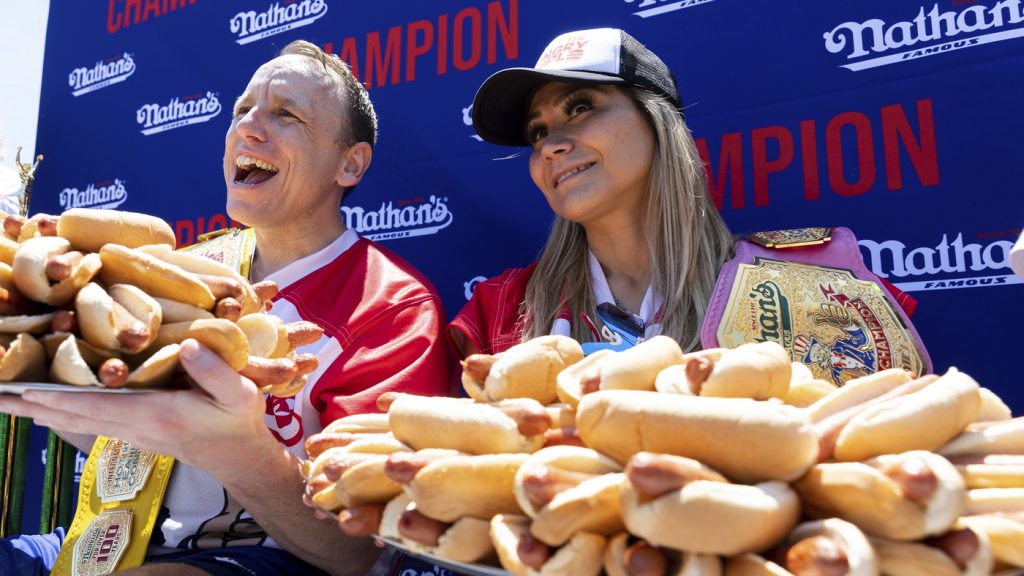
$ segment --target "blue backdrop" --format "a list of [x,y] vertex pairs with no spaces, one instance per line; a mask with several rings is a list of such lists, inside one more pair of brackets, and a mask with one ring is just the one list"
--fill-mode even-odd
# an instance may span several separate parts
[[160,215],[171,223],[182,243],[227,224],[220,159],[232,104],[255,69],[293,39],[308,39],[346,59],[369,88],[380,118],[381,136],[369,175],[343,208],[350,227],[407,257],[436,283],[452,316],[466,300],[473,282],[534,260],[550,224],[550,210],[527,176],[526,155],[478,141],[468,121],[475,88],[491,73],[511,65],[531,66],[549,39],[567,30],[608,26],[624,28],[664,58],[677,75],[689,122],[710,170],[710,188],[734,233],[817,225],[845,225],[856,231],[868,266],[920,300],[914,319],[939,372],[954,364],[1003,396],[1017,414],[1024,406],[1015,368],[1023,289],[1008,267],[1009,250],[1024,221],[1024,170],[1018,138],[1024,125],[1019,109],[1024,85],[1024,6],[1019,0],[756,2],[733,0],[447,0],[376,3],[335,0],[51,0],[37,147],[44,154],[31,209],[56,213],[74,206],[108,206]]

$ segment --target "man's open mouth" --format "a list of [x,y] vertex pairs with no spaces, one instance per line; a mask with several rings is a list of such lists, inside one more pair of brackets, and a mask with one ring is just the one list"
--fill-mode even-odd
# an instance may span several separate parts
[[238,156],[236,159],[236,170],[234,178],[234,182],[239,184],[256,185],[268,180],[278,173],[279,168],[265,161],[246,156]]

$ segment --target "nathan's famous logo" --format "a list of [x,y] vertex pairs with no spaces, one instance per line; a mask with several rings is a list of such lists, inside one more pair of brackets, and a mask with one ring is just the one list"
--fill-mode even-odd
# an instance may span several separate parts
[[140,131],[146,136],[197,123],[205,122],[220,114],[222,107],[216,93],[207,91],[205,95],[201,93],[189,96],[172,98],[167,104],[152,103],[144,105],[137,110],[137,122],[144,128]]
[[766,281],[756,285],[751,289],[750,296],[754,301],[757,309],[752,316],[756,321],[756,325],[751,327],[756,341],[760,342],[771,341],[776,342],[786,348],[790,348],[793,340],[789,301],[777,284],[771,281]]
[[645,18],[656,16],[675,11],[711,2],[715,0],[625,0],[626,3],[636,5],[633,7],[640,9],[632,14]]
[[926,13],[926,7],[920,7],[916,16],[910,20],[889,22],[875,17],[861,22],[845,22],[824,33],[825,48],[833,54],[844,54],[850,62],[840,66],[854,71],[883,66],[966,48],[1008,40],[1024,36],[1024,7],[1019,0],[1003,0],[992,6],[977,5],[958,10],[942,11],[936,2]]
[[230,31],[237,36],[236,43],[243,45],[290,30],[304,26],[312,23],[326,14],[328,7],[325,0],[306,0],[296,1],[292,0],[284,3],[275,2],[262,12],[251,11],[239,12],[230,19]]
[[[932,290],[968,288],[1024,283],[1024,279],[1015,276],[1010,269],[1010,254],[1013,244],[1013,240],[997,240],[982,244],[966,242],[960,232],[952,240],[945,233],[935,246],[911,247],[897,240],[889,240],[880,242],[864,239],[858,241],[867,266],[877,275],[888,280],[905,292]],[[1004,237],[1016,238],[1020,231],[1013,230],[1000,234]]]
[[81,190],[77,188],[64,188],[59,195],[59,202],[64,210],[75,208],[95,208],[110,209],[118,207],[127,199],[128,194],[125,188],[125,182],[119,178],[114,180],[90,184]]
[[72,89],[72,95],[76,97],[124,81],[134,73],[136,68],[132,55],[128,53],[98,61],[91,67],[83,67],[75,68],[69,75],[69,84]]
[[379,209],[371,211],[363,208],[342,206],[342,211],[348,228],[356,230],[360,235],[375,241],[429,235],[435,234],[452,224],[453,215],[449,210],[447,204],[448,199],[431,195],[429,198],[415,198],[403,201],[382,203]]

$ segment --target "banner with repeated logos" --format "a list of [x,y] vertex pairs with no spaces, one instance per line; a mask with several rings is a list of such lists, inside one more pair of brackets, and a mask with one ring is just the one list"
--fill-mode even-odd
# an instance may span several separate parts
[[407,257],[438,285],[450,316],[463,305],[476,281],[533,261],[547,233],[552,214],[527,175],[528,152],[489,145],[476,139],[468,117],[475,88],[492,73],[507,66],[532,66],[549,39],[572,29],[623,27],[665,59],[677,76],[688,120],[710,173],[709,189],[734,232],[826,225],[846,225],[856,232],[867,266],[920,301],[914,320],[939,371],[957,365],[1008,400],[1016,414],[1024,410],[1024,393],[1015,386],[1023,285],[1009,268],[1009,251],[1024,222],[1024,169],[1018,135],[1024,132],[1019,106],[1024,80],[1024,4],[1019,0],[928,0],[841,2],[706,0],[450,0],[380,3],[338,0],[51,0],[37,149],[48,156],[36,183],[32,210],[56,213],[73,206],[104,206],[157,214],[171,223],[181,243],[191,243],[198,234],[230,225],[224,210],[223,139],[235,100],[256,68],[293,39],[307,39],[342,57],[368,86],[380,119],[380,139],[369,174],[343,209],[348,226]]

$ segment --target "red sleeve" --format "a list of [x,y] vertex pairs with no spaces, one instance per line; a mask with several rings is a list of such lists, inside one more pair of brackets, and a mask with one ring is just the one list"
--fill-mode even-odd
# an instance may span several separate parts
[[440,303],[435,296],[421,296],[413,301],[390,307],[351,336],[340,355],[323,374],[318,381],[331,385],[314,389],[310,401],[320,414],[321,425],[325,426],[336,419],[353,414],[375,412],[377,396],[388,391],[398,391],[424,395],[443,395],[448,392],[449,370],[447,350],[441,333],[444,315]]
[[892,283],[881,277],[877,278],[905,312],[908,318],[912,317],[917,307],[918,301],[907,293],[901,290]]
[[458,353],[459,349],[455,335],[460,335],[473,344],[480,353],[493,354],[506,350],[520,341],[524,327],[518,310],[525,297],[527,284],[536,265],[525,268],[507,270],[500,275],[477,284],[472,297],[463,307],[449,326],[448,338],[452,349]]

